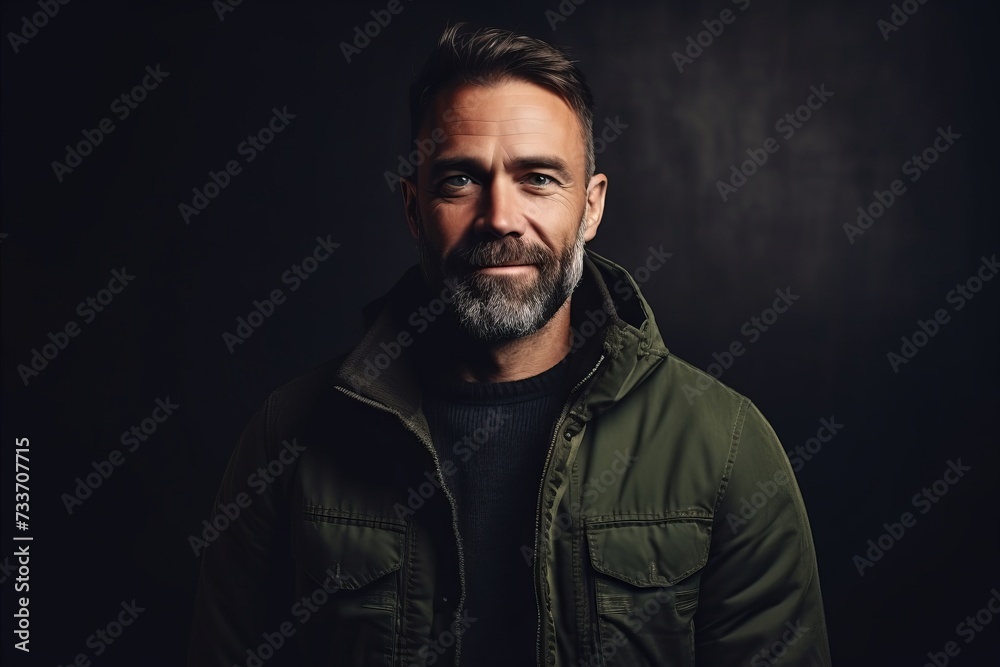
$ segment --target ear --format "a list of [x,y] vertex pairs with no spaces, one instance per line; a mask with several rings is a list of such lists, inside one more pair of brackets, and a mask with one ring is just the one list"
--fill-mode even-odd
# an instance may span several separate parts
[[603,174],[595,174],[591,179],[588,185],[586,199],[587,197],[588,211],[585,219],[586,229],[584,236],[585,241],[589,242],[595,237],[603,215],[608,183],[608,178]]
[[416,184],[407,178],[402,178],[400,183],[403,200],[404,210],[408,226],[413,237],[417,239],[419,232],[419,213]]

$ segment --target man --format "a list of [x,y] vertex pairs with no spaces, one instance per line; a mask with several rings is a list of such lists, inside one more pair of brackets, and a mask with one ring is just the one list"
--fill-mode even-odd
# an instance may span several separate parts
[[413,139],[434,149],[403,184],[404,211],[421,260],[369,309],[365,337],[351,352],[274,392],[248,425],[227,470],[216,504],[237,503],[249,475],[296,447],[296,460],[206,548],[190,653],[191,665],[252,665],[298,652],[309,665],[774,665],[829,665],[829,659],[815,555],[806,513],[788,461],[771,427],[750,401],[668,353],[648,304],[628,272],[583,247],[597,234],[609,180],[594,170],[591,93],[583,76],[562,51],[538,40],[499,30],[460,35],[461,24],[446,30],[410,92]]

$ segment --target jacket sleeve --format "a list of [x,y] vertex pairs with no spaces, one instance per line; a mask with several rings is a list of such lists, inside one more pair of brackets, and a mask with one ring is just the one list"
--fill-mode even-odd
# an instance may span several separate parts
[[815,550],[805,506],[787,457],[770,425],[754,405],[746,401],[736,426],[728,466],[715,515],[708,561],[703,571],[696,619],[696,664],[702,667],[738,666],[769,667],[777,662],[798,667],[831,665]]
[[276,630],[269,626],[269,616],[274,608],[274,601],[269,599],[274,544],[276,539],[276,510],[273,483],[257,492],[258,469],[265,468],[274,455],[269,450],[267,427],[270,398],[251,418],[230,458],[214,503],[205,516],[212,528],[198,527],[204,542],[191,543],[202,559],[192,628],[188,652],[188,667],[228,667],[245,664],[248,658],[247,650],[262,644],[264,632]]

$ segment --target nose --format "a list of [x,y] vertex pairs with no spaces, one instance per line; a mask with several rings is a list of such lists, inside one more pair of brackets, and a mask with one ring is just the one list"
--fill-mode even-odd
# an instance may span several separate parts
[[494,179],[489,188],[484,189],[484,195],[481,212],[477,221],[477,231],[500,238],[509,234],[521,235],[525,232],[526,222],[523,198],[517,188],[517,184],[499,179]]

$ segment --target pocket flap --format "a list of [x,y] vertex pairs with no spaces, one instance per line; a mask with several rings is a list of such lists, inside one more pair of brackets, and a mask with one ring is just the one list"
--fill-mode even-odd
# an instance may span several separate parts
[[320,585],[336,582],[345,590],[356,590],[384,576],[401,568],[404,549],[405,525],[380,517],[338,516],[312,511],[304,514],[298,523],[292,545],[294,558],[306,573]]
[[685,519],[660,521],[622,521],[588,524],[587,529],[588,548],[593,566],[599,572],[639,587],[667,586],[672,585],[706,565],[709,551],[711,520]]

